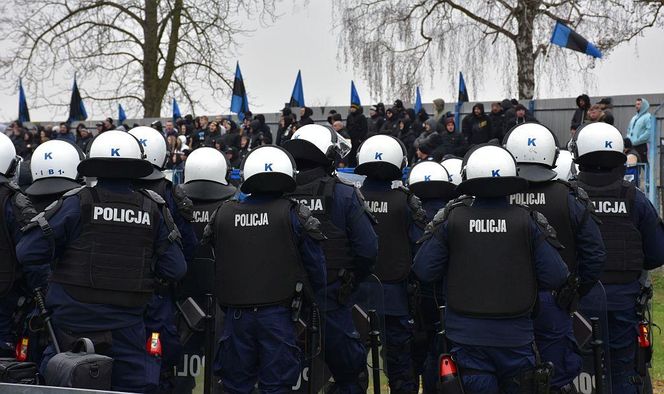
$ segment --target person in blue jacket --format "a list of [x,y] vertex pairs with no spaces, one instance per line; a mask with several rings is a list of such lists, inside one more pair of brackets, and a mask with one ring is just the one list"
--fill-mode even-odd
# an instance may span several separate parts
[[[416,393],[420,386],[414,374],[411,350],[414,324],[412,310],[415,306],[412,292],[413,287],[409,280],[413,258],[416,250],[416,243],[423,233],[426,217],[420,200],[405,187],[392,188],[393,181],[402,180],[402,172],[407,163],[407,150],[401,141],[393,137],[385,135],[376,135],[366,140],[358,149],[358,165],[355,169],[355,174],[367,176],[360,190],[365,197],[369,211],[378,219],[375,228],[379,238],[379,245],[376,263],[376,275],[382,284],[383,298],[383,310],[378,312],[384,320],[385,330],[385,361],[390,390],[397,393]],[[365,291],[380,291],[374,282],[362,284]]]
[[587,191],[594,204],[596,213],[601,221],[600,230],[607,252],[605,265],[600,279],[604,286],[607,300],[608,338],[612,391],[616,393],[638,393],[643,386],[643,378],[637,370],[636,355],[639,319],[637,312],[637,299],[643,290],[640,278],[644,270],[651,270],[664,265],[664,229],[659,216],[651,203],[642,192],[624,178],[626,156],[623,152],[623,141],[620,131],[611,125],[603,123],[592,123],[579,129],[570,144],[575,163],[579,165],[578,185]]
[[0,357],[14,357],[18,339],[17,335],[21,328],[13,325],[13,315],[18,310],[19,299],[23,296],[30,296],[26,281],[28,275],[40,277],[39,272],[27,272],[25,278],[21,274],[21,270],[16,259],[15,248],[23,236],[20,229],[28,223],[36,213],[29,200],[12,180],[20,160],[11,139],[4,134],[0,134]]
[[415,258],[413,270],[418,278],[425,282],[435,282],[443,286],[447,311],[445,320],[446,336],[458,366],[466,393],[503,393],[535,392],[525,384],[532,382],[536,363],[533,322],[531,315],[536,302],[538,289],[555,290],[567,280],[568,270],[553,244],[558,244],[544,216],[519,205],[510,205],[507,196],[526,189],[528,181],[517,176],[516,162],[509,152],[498,146],[482,144],[470,150],[464,159],[462,174],[463,180],[456,190],[476,198],[460,198],[449,203],[428,226],[424,240]]
[[[192,262],[198,242],[192,223],[193,219],[193,203],[186,195],[182,185],[173,185],[171,181],[166,179],[162,171],[165,167],[168,157],[167,145],[163,135],[155,129],[150,127],[140,126],[131,129],[128,133],[135,137],[141,144],[145,152],[144,160],[152,165],[152,172],[146,176],[133,181],[134,187],[138,189],[147,189],[156,193],[165,200],[181,236],[183,253],[188,264]],[[180,341],[175,321],[176,310],[172,283],[158,289],[148,306],[148,310],[146,314],[146,340],[151,337],[153,333],[159,333],[161,339],[163,352],[162,363],[161,391],[167,393],[172,390],[175,385],[174,369],[183,354],[183,345]]]
[[[144,314],[157,282],[178,280],[185,274],[187,267],[179,243],[179,235],[164,201],[152,191],[133,191],[130,177],[142,177],[152,172],[150,164],[142,160],[143,152],[140,143],[132,136],[122,131],[108,131],[95,138],[91,144],[89,157],[78,165],[80,175],[98,177],[96,187],[84,187],[67,192],[62,199],[31,221],[16,249],[17,260],[25,267],[46,266],[56,261],[48,283],[46,300],[61,351],[70,350],[77,338],[86,337],[92,340],[98,353],[113,357],[112,390],[134,392],[151,392],[158,389],[160,362],[159,356],[149,354],[146,349]],[[52,343],[45,351],[41,367],[42,374],[55,351]],[[45,288],[47,284],[45,277],[31,286]]]
[[[315,303],[326,285],[325,257],[319,241],[325,238],[319,228],[319,223],[305,206],[282,195],[294,191],[296,168],[291,155],[281,148],[273,145],[265,145],[251,151],[241,165],[242,183],[239,190],[248,195],[243,201],[226,200],[215,212],[205,230],[204,241],[214,248],[216,265],[215,290],[217,301],[226,314],[214,365],[214,371],[221,379],[225,391],[232,393],[251,393],[257,382],[260,392],[289,393],[297,383],[301,370],[301,351],[296,342],[296,323],[300,319],[309,320],[309,325],[318,325],[320,321]],[[303,304],[309,304],[313,318],[305,319]]]
[[350,143],[329,126],[311,124],[299,128],[283,146],[294,157],[298,170],[296,190],[289,195],[308,207],[321,223],[321,229],[326,238],[322,245],[325,254],[328,282],[325,299],[318,303],[323,312],[324,357],[334,379],[334,392],[345,393],[356,393],[365,392],[367,379],[366,366],[367,352],[353,321],[353,295],[360,282],[373,272],[378,246],[378,239],[373,228],[373,219],[366,209],[362,195],[352,184],[345,183],[334,174],[336,163],[348,152]]
[[575,390],[573,380],[581,373],[582,361],[574,335],[572,316],[580,298],[588,294],[597,282],[602,272],[606,255],[604,245],[592,204],[586,192],[577,186],[556,179],[558,174],[554,171],[558,156],[557,140],[552,132],[544,126],[536,123],[525,123],[512,128],[506,135],[504,141],[505,147],[516,159],[519,169],[519,175],[529,181],[528,190],[510,195],[510,202],[525,204],[543,214],[556,232],[557,239],[564,247],[560,253],[570,272],[570,280],[561,288],[553,292],[543,290],[539,291],[539,307],[535,322],[535,333],[537,345],[543,360],[554,363],[554,375],[551,381],[551,387],[558,392],[569,393]]

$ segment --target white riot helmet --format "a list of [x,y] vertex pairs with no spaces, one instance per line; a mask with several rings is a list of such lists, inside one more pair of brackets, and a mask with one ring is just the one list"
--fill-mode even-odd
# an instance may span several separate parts
[[314,124],[309,124],[298,129],[288,141],[284,142],[283,146],[294,158],[299,164],[308,164],[305,162],[310,162],[315,164],[333,167],[337,158],[342,158],[346,156],[351,148],[351,143],[337,132],[329,126]]
[[263,145],[251,151],[245,158],[240,167],[242,182],[240,189],[243,193],[288,192],[294,191],[296,186],[295,178],[296,172],[296,167],[293,157],[284,149],[274,145]]
[[10,178],[14,176],[17,167],[21,159],[16,154],[15,146],[9,137],[3,133],[0,133],[0,175]]
[[403,175],[403,170],[407,164],[407,151],[403,143],[398,139],[394,137],[386,135],[376,135],[369,138],[362,143],[358,149],[357,158],[358,165],[355,169],[355,174],[364,175],[370,178],[385,180],[401,180]]
[[494,197],[505,196],[526,190],[528,186],[527,180],[518,176],[516,162],[510,152],[499,146],[488,144],[480,144],[471,149],[464,158],[463,163],[462,176],[463,180],[457,189],[460,193],[481,197]]
[[144,154],[142,146],[136,138],[129,133],[117,130],[110,130],[98,135],[90,144],[89,149],[88,158],[81,161],[78,167],[79,174],[88,177],[134,179],[144,177],[152,173],[152,165],[144,160]]
[[73,144],[62,140],[51,140],[37,146],[33,154],[30,163],[30,168],[33,182],[26,190],[26,194],[35,196],[61,193],[81,186],[77,181],[78,175],[77,167],[81,161],[86,157],[79,148]]
[[200,200],[223,200],[228,198],[235,194],[236,188],[229,184],[230,166],[225,155],[217,150],[209,147],[202,147],[193,151],[187,158],[184,169],[185,183],[183,186],[188,197]]
[[416,196],[422,199],[440,198],[449,199],[455,197],[455,185],[451,183],[449,175],[446,169],[439,163],[435,161],[422,161],[413,166],[408,177],[408,187]]
[[144,126],[140,126],[130,129],[129,134],[133,135],[141,144],[145,153],[145,160],[154,166],[152,173],[149,176],[142,178],[146,180],[154,180],[164,178],[164,174],[160,171],[164,168],[168,158],[168,150],[166,141],[163,135],[158,131],[150,127]]
[[514,157],[519,167],[519,176],[523,177],[532,182],[545,182],[556,178],[556,173],[553,169],[559,152],[555,135],[547,128],[540,124],[531,122],[518,125],[512,128],[505,136],[503,142],[504,146]]
[[576,166],[573,162],[573,158],[571,152],[564,150],[560,150],[558,158],[556,162],[556,167],[554,167],[554,171],[556,171],[557,175],[557,179],[561,180],[566,181],[572,180],[576,175],[578,171]]
[[626,156],[624,153],[624,144],[622,135],[618,129],[611,125],[601,122],[585,125],[577,130],[569,145],[571,151],[573,155],[575,163],[582,165],[586,165],[595,167],[612,168],[623,166],[626,161]]
[[458,185],[462,182],[462,175],[461,175],[463,160],[460,158],[454,157],[450,157],[443,160],[441,163],[448,173],[450,178],[450,180],[453,184]]

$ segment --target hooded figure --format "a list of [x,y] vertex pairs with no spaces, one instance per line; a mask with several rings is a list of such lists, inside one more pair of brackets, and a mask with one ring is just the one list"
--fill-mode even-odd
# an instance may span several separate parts
[[575,130],[582,124],[586,121],[587,112],[590,107],[590,99],[588,95],[582,94],[576,98],[576,102],[577,108],[575,111],[572,119],[570,129]]
[[311,108],[307,107],[303,107],[300,112],[300,116],[299,127],[301,127],[308,124],[312,124],[315,122],[310,118],[313,114],[313,110]]
[[399,119],[396,110],[392,108],[386,110],[385,120],[383,123],[380,130],[379,129],[379,134],[383,134],[395,136],[398,134],[398,121]]
[[355,166],[356,158],[357,147],[366,139],[368,131],[368,125],[366,116],[364,115],[362,106],[358,105],[352,105],[349,112],[346,123],[346,127],[351,140],[352,148],[348,156],[348,162],[349,166]]
[[441,119],[445,113],[444,110],[445,101],[441,98],[433,99],[434,113],[433,119],[434,118],[436,122],[440,122],[442,123]]
[[469,145],[474,145],[488,142],[492,138],[491,133],[491,126],[490,121],[484,110],[484,105],[480,103],[473,105],[472,113],[465,117],[462,122],[462,132],[466,140]]
[[648,101],[643,98],[638,98],[636,106],[637,112],[630,121],[627,130],[627,136],[630,140],[634,148],[640,155],[643,162],[647,162],[647,142],[649,142],[652,125],[651,116],[648,112],[650,105]]

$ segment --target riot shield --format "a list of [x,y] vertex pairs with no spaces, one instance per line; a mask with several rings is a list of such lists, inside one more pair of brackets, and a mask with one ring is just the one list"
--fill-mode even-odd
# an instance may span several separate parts
[[208,394],[215,391],[214,387],[217,383],[212,374],[212,368],[216,346],[216,327],[223,327],[223,315],[214,298],[214,260],[209,258],[196,257],[189,266],[189,270],[179,289],[176,304],[176,319],[180,341],[183,345],[183,355],[174,369],[175,384],[174,393],[179,394],[190,394],[194,391]]
[[[578,311],[574,315],[574,332],[583,360],[582,372],[575,378],[574,383],[579,393],[584,394],[597,393],[598,384],[602,384],[602,393],[611,393],[611,374],[610,367],[609,338],[606,297],[603,285],[599,281],[587,295],[580,300]],[[597,376],[601,371],[601,376]]]

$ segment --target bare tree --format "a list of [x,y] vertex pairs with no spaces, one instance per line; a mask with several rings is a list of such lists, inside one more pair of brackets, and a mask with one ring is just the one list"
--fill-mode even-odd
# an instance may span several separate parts
[[469,0],[341,0],[338,4],[339,14],[340,46],[344,61],[362,74],[369,83],[372,94],[382,96],[387,93],[410,99],[415,85],[422,82],[422,76],[426,71],[432,77],[445,69],[453,76],[457,70],[464,70],[471,79],[483,74],[486,69],[493,70],[490,74],[501,79],[509,94],[513,93],[512,87],[517,86],[520,99],[532,99],[536,91],[535,81],[547,77],[563,84],[568,73],[593,67],[593,60],[584,55],[550,45],[549,40],[556,21],[563,22],[597,45],[606,55],[619,44],[630,40],[655,23],[664,5],[663,0],[501,0],[491,1]]
[[4,44],[13,47],[0,56],[0,70],[6,75],[21,76],[35,87],[47,80],[51,80],[63,68],[77,70],[84,97],[104,103],[111,109],[121,100],[134,110],[142,106],[145,117],[159,117],[167,94],[186,100],[193,107],[201,100],[193,92],[203,87],[207,95],[228,92],[233,79],[234,56],[227,56],[229,51],[235,48],[237,36],[247,32],[246,26],[247,18],[256,17],[261,23],[274,21],[275,0],[5,0],[0,7],[0,23]]

